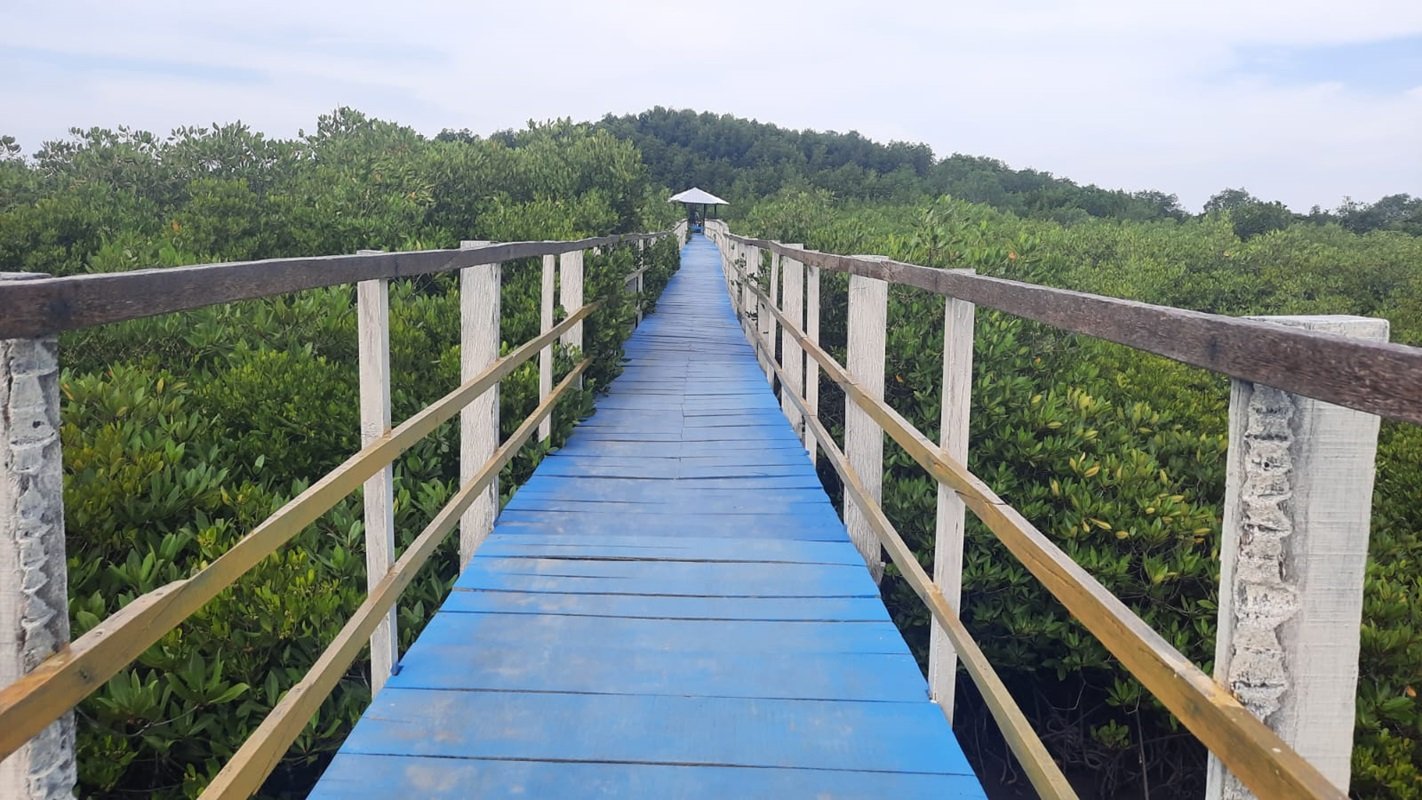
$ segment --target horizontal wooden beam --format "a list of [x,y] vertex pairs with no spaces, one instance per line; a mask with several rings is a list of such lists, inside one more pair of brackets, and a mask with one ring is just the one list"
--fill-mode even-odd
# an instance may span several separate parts
[[[1040,796],[1046,798],[1076,798],[1077,794],[1046,749],[1006,687],[946,599],[919,563],[914,553],[898,533],[850,465],[848,459],[803,399],[793,391],[781,391],[798,409],[810,433],[823,449],[826,458],[841,478],[846,491],[882,544],[906,581],[929,609],[935,621],[946,631],[971,679],[978,688],[1009,746]],[[787,375],[779,364],[766,356],[782,387],[788,386]],[[765,345],[757,338],[752,338],[756,350],[765,351]],[[785,331],[797,330],[787,325]]]
[[334,506],[401,453],[458,413],[461,409],[598,308],[597,303],[585,305],[549,331],[517,348],[481,373],[359,451],[270,516],[216,560],[187,579],[173,582],[140,596],[12,684],[0,689],[0,760],[4,759],[55,719],[67,712],[238,578]]
[[1422,349],[1393,343],[1361,341],[1334,334],[1287,327],[1273,323],[1167,307],[943,269],[791,248],[779,242],[730,235],[731,239],[782,254],[823,269],[875,278],[956,298],[1043,323],[1062,330],[1096,337],[1234,377],[1393,419],[1422,424]]
[[[833,381],[937,481],[953,489],[1009,550],[1126,668],[1255,793],[1263,797],[1327,798],[1345,800],[1346,796],[1245,707],[1230,692],[1199,669],[975,475],[932,442],[890,406],[861,388],[841,365],[797,328],[791,333]],[[785,326],[788,321],[777,309],[770,309]]]
[[576,366],[494,453],[407,548],[395,565],[371,592],[303,678],[286,693],[202,793],[201,798],[244,799],[255,794],[364,647],[370,635],[407,586],[458,523],[463,513],[498,475],[591,363],[586,359]]
[[612,235],[573,241],[537,241],[489,244],[468,249],[422,251],[275,259],[149,269],[0,283],[0,339],[33,337],[202,307],[375,279],[389,279],[455,271],[472,266],[579,251],[596,246],[660,238],[669,232]]

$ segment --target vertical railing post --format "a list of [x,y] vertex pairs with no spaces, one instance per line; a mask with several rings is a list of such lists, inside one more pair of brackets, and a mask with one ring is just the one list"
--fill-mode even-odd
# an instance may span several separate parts
[[[818,345],[820,333],[820,267],[806,265],[805,315],[805,332],[810,342]],[[815,359],[806,357],[805,362],[804,394],[807,412],[813,417],[818,417],[819,375],[819,363]],[[803,433],[803,439],[812,464],[817,461],[818,443],[807,424]]]
[[[387,434],[391,427],[390,387],[389,314],[388,279],[375,279],[357,283],[359,394],[361,445],[365,446]],[[365,482],[363,492],[367,578],[367,591],[371,593],[389,571],[395,559],[395,536],[393,510],[393,465],[388,464]],[[378,694],[394,671],[398,659],[397,610],[393,606],[371,635],[371,696]],[[371,254],[381,251],[361,250],[357,254]]]
[[[771,364],[774,359],[774,329],[775,321],[770,309],[770,301],[758,298],[757,315],[757,322],[758,332],[763,348],[763,365],[768,383],[773,383],[774,371]],[[773,277],[768,286],[764,289],[765,297],[773,297],[775,292],[775,283]],[[754,268],[758,286],[762,267],[758,252]],[[774,252],[769,251],[769,260],[774,264],[777,257]]]
[[636,262],[638,270],[634,289],[637,296],[635,318],[635,323],[638,327],[643,320],[644,288],[644,281],[645,271],[648,267],[648,257],[646,253],[647,240],[639,239],[637,245],[637,257]]
[[[803,398],[804,378],[804,358],[802,349],[787,326],[781,333],[782,368],[788,385],[782,387],[782,409],[798,439],[803,436],[803,422],[799,408],[786,394],[792,394],[797,398]],[[804,330],[804,268],[799,261],[786,257],[782,262],[782,284],[781,299],[782,311],[792,326]],[[786,247],[803,248],[801,244],[791,244]]]
[[[769,285],[767,289],[771,305],[777,309],[781,309],[782,305],[780,298],[781,268],[781,255],[771,250],[770,257],[770,266]],[[779,336],[779,325],[774,315],[767,311],[767,317],[769,326],[767,342],[767,353],[771,361],[778,364],[783,356],[778,352],[777,347]],[[768,368],[768,379],[773,380],[774,370]]]
[[[21,678],[70,641],[63,499],[58,344],[55,335],[29,339],[0,339],[0,688]],[[72,797],[76,780],[74,747],[75,721],[71,710],[0,763],[0,797],[22,800],[47,800]],[[0,273],[0,281],[44,278],[48,275],[28,273]]]
[[[542,256],[542,264],[540,306],[540,335],[547,333],[554,325],[554,308],[557,262],[557,256],[552,254]],[[553,384],[553,348],[551,343],[539,352],[539,403],[543,403],[551,393]],[[538,436],[540,441],[547,442],[551,439],[552,423],[551,413],[539,423]]]
[[742,327],[748,337],[756,335],[756,324],[752,318],[756,304],[756,298],[753,288],[753,283],[757,280],[760,256],[758,248],[748,247],[745,261],[741,274],[741,284],[740,303]]
[[[467,381],[487,369],[500,355],[501,264],[492,263],[472,266],[460,270],[461,341],[461,380]],[[499,443],[499,387],[495,384],[461,411],[460,481],[462,486],[472,479],[487,460],[491,458]],[[499,495],[498,482],[495,478],[462,516],[460,531],[460,569],[468,564],[475,551],[493,528]],[[485,241],[463,241],[460,248],[467,249],[489,243]]]
[[[975,304],[949,297],[946,301],[944,333],[940,425],[940,445],[950,458],[966,465],[968,449],[972,378]],[[953,611],[960,612],[966,507],[958,493],[939,483],[937,497],[933,579]],[[951,723],[953,715],[956,668],[956,654],[944,630],[935,622],[930,626],[929,679],[931,694]]]
[[[1379,417],[1236,379],[1231,390],[1226,491],[1220,553],[1221,562],[1215,678],[1341,790],[1349,787],[1362,609]],[[1388,340],[1387,320],[1344,316],[1259,317],[1269,322],[1372,341]],[[1207,775],[1207,798],[1253,797],[1213,756]]]
[[[849,279],[847,369],[854,381],[871,397],[882,400],[884,390],[884,371],[888,286],[885,281],[852,274]],[[846,397],[845,430],[845,454],[850,466],[859,477],[869,497],[877,504],[882,498],[883,430],[852,398]],[[868,519],[846,494],[843,505],[845,521],[850,537],[863,556],[875,581],[882,579],[883,569],[881,547]],[[857,256],[861,258],[883,258],[871,256]]]
[[[570,315],[581,309],[584,303],[584,254],[580,249],[561,254],[559,262],[559,291],[561,305],[566,315]],[[576,323],[560,337],[560,341],[567,347],[583,350],[583,322]]]

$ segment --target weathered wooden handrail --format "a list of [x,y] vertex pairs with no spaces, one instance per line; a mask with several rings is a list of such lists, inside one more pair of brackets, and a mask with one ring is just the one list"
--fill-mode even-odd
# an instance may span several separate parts
[[[854,368],[856,331],[862,337],[864,324],[855,325],[855,280],[874,280],[871,308],[877,306],[877,337],[882,337],[885,282],[907,273],[919,279],[901,282],[958,297],[942,290],[943,283],[921,279],[926,272],[950,275],[962,286],[976,286],[977,276],[957,271],[951,273],[860,256],[833,256],[778,243],[730,235],[724,226],[711,226],[711,233],[728,252],[724,261],[737,313],[760,316],[759,326],[746,325],[746,333],[780,384],[783,399],[795,406],[792,423],[801,417],[845,484],[846,512],[855,507],[941,625],[1039,791],[1055,797],[1055,789],[1042,786],[1038,752],[1021,740],[1017,721],[990,683],[980,680],[977,646],[963,647],[966,633],[942,590],[942,580],[932,582],[888,522],[850,454],[839,450],[798,391],[797,373],[812,363],[845,392],[847,407],[868,415],[877,430],[888,433],[915,461],[978,516],[1020,562],[1248,787],[1262,796],[1343,798],[1347,795],[1232,695],[1229,690],[1190,662],[970,471],[942,445],[936,445],[884,401],[881,386],[867,387]],[[772,252],[772,276],[778,259],[790,259],[851,273],[849,369],[838,363],[801,324],[801,317],[818,325],[818,303],[805,310],[784,298],[796,289],[789,280],[779,300],[758,285],[761,249]],[[1422,351],[1364,343],[1360,349],[1382,359],[1401,354],[1408,363],[1422,363]],[[1303,338],[1311,346],[1322,344],[1332,353],[1361,347],[1355,340],[1312,334]],[[1191,314],[1192,324],[1218,325],[1237,332],[1233,318]],[[1218,355],[1256,377],[1262,369],[1238,353]],[[785,367],[776,362],[772,329],[782,330]],[[945,429],[951,416],[966,430],[966,408],[944,410]],[[1010,284],[1019,299],[1043,288],[996,280],[995,284]],[[1120,328],[1095,321],[1077,326],[1089,334]],[[1162,355],[1171,330],[1146,336]],[[1415,401],[1409,406],[1386,402],[1401,419],[1417,411]],[[1070,293],[1100,307],[1125,302]],[[955,402],[967,403],[963,385],[945,387],[945,395],[956,394]],[[1300,333],[1274,324],[1243,321],[1289,335]],[[1127,304],[1155,315],[1176,310]],[[970,351],[971,308],[966,309],[968,343],[957,343]],[[965,378],[951,375],[945,349],[945,384]],[[869,470],[882,471],[877,456],[867,460]],[[1353,407],[1370,407],[1367,399],[1354,396]],[[878,557],[860,547],[871,567]],[[940,502],[939,537],[945,529]],[[847,433],[846,452],[856,446]],[[1016,307],[995,306],[1016,314]],[[948,323],[954,323],[951,299]]]
[[366,480],[534,355],[598,308],[591,303],[550,330],[507,355],[489,369],[438,400],[344,462],[280,508],[210,564],[188,578],[166,585],[135,599],[22,678],[0,690],[0,759],[10,754],[31,737],[74,706],[220,592],[342,500]]
[[586,250],[590,248],[660,238],[672,232],[622,234],[571,241],[536,241],[484,244],[474,248],[271,259],[47,278],[0,284],[0,339],[27,338],[224,303],[263,298],[293,292],[378,279],[392,279],[455,271],[482,265]]
[[[646,243],[681,231],[680,224],[670,232],[602,237],[571,242],[467,243],[459,250],[275,260],[56,279],[39,278],[0,285],[0,338],[53,343],[55,332],[212,304],[358,281],[363,448],[286,504],[210,564],[189,577],[140,596],[0,690],[0,761],[15,752],[227,587],[366,482],[367,549],[383,551],[370,559],[369,596],[302,681],[287,694],[207,794],[233,798],[255,791],[371,636],[374,691],[384,684],[394,653],[393,603],[457,521],[462,524],[461,545],[466,550],[470,509],[490,496],[499,471],[535,431],[545,430],[556,403],[579,382],[590,362],[584,358],[554,389],[551,385],[552,345],[581,348],[583,322],[603,304],[583,302],[583,249],[636,241],[641,262]],[[388,278],[461,269],[463,384],[398,426],[389,428]],[[461,490],[392,566],[393,532],[388,529],[388,475],[393,459],[457,414],[462,416]],[[519,258],[543,254],[545,297],[539,336],[498,357],[499,264],[491,258]],[[549,381],[541,385],[538,406],[507,441],[498,444],[497,383],[537,355]],[[551,267],[563,260],[562,322],[552,324]],[[478,466],[469,464],[472,435],[495,437]],[[647,267],[644,263],[625,279],[640,288]],[[474,403],[482,404],[486,420],[468,415]],[[492,324],[478,325],[479,315],[493,312]],[[46,401],[57,417],[56,394]],[[473,545],[483,538],[476,522]],[[30,291],[8,291],[21,284]],[[53,532],[62,543],[62,526]]]
[[458,523],[461,516],[533,434],[539,423],[550,415],[561,396],[574,386],[591,361],[585,359],[577,365],[522,423],[419,534],[390,571],[386,573],[301,681],[291,688],[203,792],[202,798],[245,798],[255,793],[363,648],[366,640],[414,577]]
[[1422,349],[1392,343],[1363,341],[1335,334],[1284,327],[1262,321],[1161,306],[884,259],[832,254],[726,232],[727,241],[764,250],[816,267],[913,287],[1013,314],[1064,330],[1118,343],[1230,376],[1392,419],[1422,424]]
[[[934,620],[946,630],[969,675],[981,692],[1009,747],[1027,772],[1030,781],[1041,796],[1051,798],[1077,798],[1076,793],[1048,752],[1005,686],[942,593],[919,563],[912,550],[888,520],[881,507],[867,492],[861,479],[806,401],[796,393],[787,392],[783,395],[798,409],[809,431],[844,484],[846,492],[860,509],[906,581],[928,608]],[[764,343],[753,338],[752,343],[760,353],[768,358],[772,370],[783,386],[788,384],[789,376],[766,350]],[[765,300],[765,294],[756,286],[752,291]]]
[[934,479],[954,491],[1026,568],[1191,731],[1254,789],[1268,797],[1345,797],[1270,729],[1257,719],[1230,693],[1199,669],[960,462],[951,458],[884,401],[867,393],[848,371],[772,306],[770,311],[839,387],[857,404]]

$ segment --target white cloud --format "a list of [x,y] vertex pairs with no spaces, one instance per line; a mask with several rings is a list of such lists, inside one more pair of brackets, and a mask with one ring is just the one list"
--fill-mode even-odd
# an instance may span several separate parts
[[1176,192],[1193,207],[1219,188],[1240,185],[1298,208],[1401,191],[1422,194],[1422,91],[1384,93],[1337,83],[1294,83],[1241,73],[1240,53],[1251,47],[1318,47],[1422,36],[1422,5],[1412,0],[1362,0],[1341,13],[1336,2],[1206,0],[1190,4],[1033,0],[1012,4],[727,1],[698,7],[647,0],[476,2],[198,4],[174,1],[46,4],[25,0],[7,11],[0,35],[0,129],[32,149],[71,126],[128,124],[164,132],[177,125],[241,119],[274,135],[291,135],[341,103],[433,133],[446,126],[487,131],[560,115],[584,119],[664,105],[728,112],[793,127],[856,129],[872,137],[927,141],[939,153],[978,153],[1102,185]]

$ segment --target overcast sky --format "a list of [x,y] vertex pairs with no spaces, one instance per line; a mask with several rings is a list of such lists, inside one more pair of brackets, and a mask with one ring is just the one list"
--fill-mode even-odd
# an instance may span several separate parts
[[164,133],[179,125],[241,120],[271,135],[291,136],[340,104],[433,133],[449,126],[484,133],[562,116],[580,120],[662,106],[730,113],[795,128],[857,130],[870,138],[927,142],[941,156],[962,151],[1109,187],[1173,191],[1192,209],[1228,185],[1302,209],[1400,192],[1422,195],[1422,0],[1195,0],[1188,2],[1029,0],[902,2],[735,0],[677,3],[646,0],[453,2],[261,2],[0,0],[0,134],[16,135],[28,153],[73,127],[128,125]]

